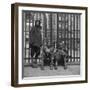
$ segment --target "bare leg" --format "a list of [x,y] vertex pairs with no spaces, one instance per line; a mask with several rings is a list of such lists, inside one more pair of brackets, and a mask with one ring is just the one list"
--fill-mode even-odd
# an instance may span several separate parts
[[33,57],[35,52],[34,50],[34,47],[32,45],[31,50],[31,63],[33,67],[34,61]]
[[66,60],[67,60],[65,55],[64,57],[64,69],[67,69],[67,65]]
[[54,69],[57,70],[58,69],[57,65],[58,67],[58,60],[55,59],[53,60],[54,64]]
[[52,55],[50,57],[50,70],[53,70],[53,59],[54,59]]
[[41,57],[41,70],[44,70],[44,57]]

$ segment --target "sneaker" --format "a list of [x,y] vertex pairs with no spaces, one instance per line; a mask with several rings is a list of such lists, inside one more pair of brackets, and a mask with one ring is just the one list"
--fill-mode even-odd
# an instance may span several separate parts
[[57,66],[54,66],[54,69],[57,70],[58,69]]

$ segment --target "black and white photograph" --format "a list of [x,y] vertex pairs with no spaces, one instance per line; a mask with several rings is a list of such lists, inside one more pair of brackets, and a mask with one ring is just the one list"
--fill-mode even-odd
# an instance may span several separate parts
[[75,13],[67,12],[69,13],[61,12],[46,12],[40,11],[42,12],[36,11],[22,11],[23,19],[23,29],[23,60],[24,68],[23,73],[23,77],[34,77],[45,76],[64,75],[80,75],[80,32],[81,28],[80,27],[81,13]]
[[18,27],[17,26],[18,32],[18,78],[18,83],[21,84],[27,84],[44,83],[62,82],[79,81],[81,80],[82,81],[86,80],[85,76],[86,64],[86,60],[85,62],[86,56],[86,32],[86,12],[83,6],[81,9],[73,7],[74,8],[68,7],[60,7],[62,8],[54,7],[53,5],[53,8],[48,6],[40,7],[38,5],[29,7],[31,6],[26,6],[20,5],[22,6],[18,6],[18,16],[18,23],[16,23]]

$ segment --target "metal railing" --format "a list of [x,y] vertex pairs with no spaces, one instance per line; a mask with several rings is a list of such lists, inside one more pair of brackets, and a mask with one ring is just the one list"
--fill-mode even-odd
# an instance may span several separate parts
[[[27,65],[31,63],[31,59],[29,58],[31,58],[30,54],[31,52],[29,46],[30,39],[29,36],[30,33],[29,32],[34,25],[34,21],[37,19],[40,19],[42,24],[42,29],[41,31],[42,35],[42,39],[47,38],[47,42],[51,42],[49,43],[52,44],[52,42],[57,42],[57,49],[59,44],[59,43],[63,41],[64,41],[65,45],[68,49],[68,55],[71,56],[68,60],[68,64],[80,64],[80,14],[78,13],[62,13],[58,12],[60,13],[43,12],[26,11],[23,11],[23,23],[22,21],[23,27],[22,26],[23,30],[23,37],[24,35],[23,42],[23,56],[24,64]],[[39,57],[38,61],[39,63],[39,59],[40,59]]]

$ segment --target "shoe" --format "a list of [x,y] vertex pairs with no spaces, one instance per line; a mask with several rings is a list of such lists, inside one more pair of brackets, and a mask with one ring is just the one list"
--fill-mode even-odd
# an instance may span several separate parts
[[67,69],[67,66],[64,66],[64,69]]
[[58,69],[56,65],[54,68],[56,71]]
[[53,66],[50,66],[50,70],[53,70]]

